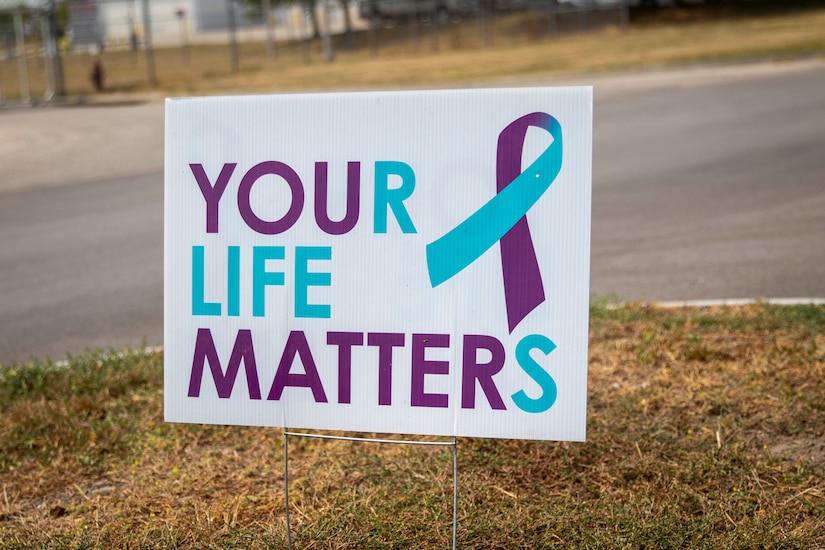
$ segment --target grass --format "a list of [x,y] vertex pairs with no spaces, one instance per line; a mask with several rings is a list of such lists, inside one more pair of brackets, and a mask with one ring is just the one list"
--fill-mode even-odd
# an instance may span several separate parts
[[[602,302],[592,305],[589,372],[588,441],[582,444],[488,439],[458,439],[459,490],[458,545],[464,548],[822,548],[825,540],[825,306],[755,306],[660,311],[636,305],[614,309]],[[70,359],[71,369],[41,362],[0,368],[0,548],[257,548],[286,546],[281,429],[165,424],[162,419],[162,354],[88,354]],[[290,438],[290,508],[295,548],[445,548],[450,544],[452,512],[452,454],[449,449]]]
[[[503,77],[549,75],[645,68],[704,62],[819,55],[825,51],[825,10],[815,2],[790,2],[808,9],[744,9],[770,3],[751,0],[738,9],[706,7],[631,12],[629,32],[621,32],[619,11],[593,12],[586,17],[590,32],[579,31],[582,20],[575,14],[560,15],[557,34],[551,37],[545,14],[528,12],[504,14],[495,19],[488,30],[474,21],[442,25],[435,34],[430,26],[423,25],[413,32],[404,27],[379,30],[374,36],[365,31],[356,34],[351,49],[343,36],[336,38],[334,62],[324,62],[320,42],[280,44],[277,60],[268,60],[264,42],[244,42],[239,45],[240,70],[232,73],[227,45],[191,46],[188,63],[184,63],[179,48],[157,48],[154,57],[158,88],[149,87],[144,52],[108,51],[102,54],[108,94],[156,93],[160,95],[188,95],[325,90],[456,86]],[[88,77],[92,59],[89,54],[66,54],[63,58],[66,87],[70,96],[86,96],[94,94]],[[19,96],[17,60],[0,61],[0,87],[10,101]],[[46,89],[45,68],[41,60],[29,60],[32,97],[39,97]]]

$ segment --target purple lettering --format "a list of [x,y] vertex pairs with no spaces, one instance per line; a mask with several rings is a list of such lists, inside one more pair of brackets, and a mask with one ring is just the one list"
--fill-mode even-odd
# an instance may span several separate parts
[[239,330],[235,341],[225,375],[223,372],[210,329],[200,328],[197,334],[191,373],[188,393],[188,397],[199,397],[203,375],[204,363],[208,361],[219,398],[230,398],[239,369],[241,360],[243,359],[250,399],[259,400],[261,396],[252,339],[251,330]]
[[[506,408],[492,378],[496,374],[503,368],[505,360],[505,349],[499,340],[492,336],[472,335],[465,335],[463,344],[462,397],[462,408],[475,409],[475,393],[477,380],[493,410],[505,410]],[[488,350],[492,356],[488,363],[478,363],[478,353],[480,349]]]
[[218,233],[219,202],[236,167],[236,163],[225,163],[214,185],[212,185],[201,164],[189,164],[191,170],[197,182],[206,203],[206,233]]
[[449,373],[449,361],[427,360],[425,356],[427,348],[449,348],[449,334],[412,334],[412,367],[411,390],[411,406],[448,408],[448,394],[430,394],[424,392],[425,380],[425,374],[436,374],[445,375]]
[[348,162],[347,169],[347,176],[346,211],[343,220],[333,222],[330,218],[328,212],[328,162],[316,162],[315,167],[315,206],[314,204],[316,222],[319,228],[330,235],[340,235],[351,231],[358,221],[360,202],[360,162]]
[[[327,403],[327,399],[313,358],[305,335],[303,331],[291,331],[287,340],[283,354],[279,363],[273,383],[266,400],[279,400],[285,387],[306,387],[311,389],[315,402]],[[301,362],[305,370],[304,374],[289,372],[294,362],[296,354],[300,356]]]
[[378,401],[379,405],[391,405],[392,385],[392,355],[393,347],[404,347],[405,335],[402,333],[368,333],[368,345],[378,347],[379,349],[378,374]]
[[360,346],[363,345],[363,333],[341,332],[327,332],[327,345],[338,345],[338,403],[342,403],[347,404],[351,403],[351,380],[352,358],[352,347],[356,345]]
[[[286,164],[275,161],[268,161],[257,164],[246,173],[241,181],[238,191],[238,209],[243,219],[249,227],[260,234],[271,235],[283,233],[292,227],[300,216],[304,202],[304,193],[302,183],[297,173]],[[280,220],[272,221],[266,221],[260,218],[253,212],[250,202],[250,196],[253,185],[264,175],[276,175],[282,177],[290,187],[291,193],[290,207],[287,212]]]

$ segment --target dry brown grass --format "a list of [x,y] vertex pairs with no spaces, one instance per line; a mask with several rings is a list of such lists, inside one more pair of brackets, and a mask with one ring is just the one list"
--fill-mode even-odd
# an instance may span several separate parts
[[[579,547],[598,548],[816,548],[825,540],[825,307],[756,307],[661,311],[634,306],[613,310],[597,305],[591,312],[588,441],[582,444],[478,439],[459,439],[459,546],[493,548]],[[276,429],[163,424],[161,356],[136,354],[118,358],[92,354],[74,359],[72,369],[30,364],[3,369],[0,383],[0,548],[224,548],[285,547],[282,434]],[[290,438],[290,493],[294,543],[297,548],[442,548],[450,544],[452,454],[444,449]]]
[[[239,73],[231,73],[227,46],[193,46],[188,64],[184,64],[177,48],[156,50],[155,61],[160,94],[173,95],[417,87],[465,85],[502,76],[565,74],[724,60],[820,54],[825,50],[825,9],[811,9],[801,12],[771,16],[721,17],[711,10],[700,17],[695,10],[683,10],[685,17],[663,17],[664,22],[642,20],[626,33],[620,31],[617,11],[590,15],[590,24],[598,30],[588,33],[567,31],[556,37],[548,37],[546,23],[538,16],[520,12],[496,18],[492,28],[492,45],[487,45],[475,21],[443,26],[435,37],[428,26],[420,26],[415,36],[406,28],[382,29],[377,36],[378,50],[374,50],[371,35],[365,31],[355,37],[355,50],[345,50],[343,36],[337,41],[335,61],[324,63],[317,40],[305,48],[300,44],[282,44],[276,61],[268,60],[263,43],[241,43]],[[149,91],[144,54],[112,51],[103,54],[108,92],[117,94]],[[86,54],[71,54],[64,57],[67,90],[72,95],[93,94],[88,76],[92,58]],[[17,64],[10,60],[0,63],[3,91],[8,98],[18,94]],[[46,89],[43,63],[32,61],[29,69],[34,97]],[[560,22],[562,30],[577,28],[577,19]]]

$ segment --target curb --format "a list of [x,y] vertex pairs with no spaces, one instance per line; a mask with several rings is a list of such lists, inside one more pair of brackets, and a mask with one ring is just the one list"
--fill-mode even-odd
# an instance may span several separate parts
[[787,306],[814,305],[825,305],[825,298],[744,298],[740,299],[693,300],[679,301],[662,301],[642,302],[642,307],[651,307],[667,309],[678,308],[701,308],[723,306],[740,306],[758,304],[763,304]]

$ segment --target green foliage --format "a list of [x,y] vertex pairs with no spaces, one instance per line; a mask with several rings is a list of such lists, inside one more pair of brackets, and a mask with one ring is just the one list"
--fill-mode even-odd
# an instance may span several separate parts
[[[10,405],[18,400],[38,398],[50,400],[84,396],[96,396],[103,392],[116,397],[133,388],[146,386],[154,376],[148,371],[145,359],[141,351],[129,351],[121,353],[106,353],[99,351],[76,357],[69,357],[65,364],[57,364],[51,361],[33,362],[5,367],[0,366],[0,412],[5,412]],[[129,363],[136,367],[125,371],[120,367],[125,363]],[[135,358],[139,359],[136,363],[132,363]]]
[[106,456],[127,450],[129,440],[128,432],[135,409],[134,404],[123,397],[136,394],[158,383],[159,365],[141,352],[127,352],[115,355],[98,352],[72,358],[64,365],[51,362],[37,362],[0,368],[0,411],[3,421],[3,443],[0,452],[0,471],[9,471],[31,459],[44,465],[68,453],[74,455],[74,460],[86,468],[99,468]]

